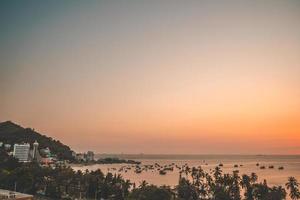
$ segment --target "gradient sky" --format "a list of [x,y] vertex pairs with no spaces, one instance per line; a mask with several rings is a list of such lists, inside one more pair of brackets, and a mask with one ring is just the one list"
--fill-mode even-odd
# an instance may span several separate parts
[[93,150],[100,153],[142,153],[243,154],[300,154],[300,0],[237,1],[145,1],[141,0],[131,1],[16,1],[8,0],[0,2],[0,121],[10,120],[60,140],[78,151]]

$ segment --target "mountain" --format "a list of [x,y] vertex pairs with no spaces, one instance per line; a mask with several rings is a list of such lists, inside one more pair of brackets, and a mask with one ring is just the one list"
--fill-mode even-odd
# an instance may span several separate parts
[[24,128],[10,121],[8,121],[0,123],[0,142],[7,144],[23,143],[24,142],[29,143],[32,145],[36,140],[39,144],[39,148],[44,148],[48,147],[51,151],[54,155],[55,153],[59,159],[69,160],[73,160],[72,153],[72,151],[69,146],[68,146],[64,144],[59,141],[41,134],[30,128]]

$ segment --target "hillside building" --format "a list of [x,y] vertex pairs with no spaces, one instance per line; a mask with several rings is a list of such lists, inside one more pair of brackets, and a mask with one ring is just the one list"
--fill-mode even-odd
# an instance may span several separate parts
[[7,151],[11,149],[11,144],[4,144],[5,151],[6,149]]
[[27,162],[31,161],[29,160],[30,148],[30,144],[28,143],[24,143],[26,144],[14,144],[14,147],[13,156],[19,160],[19,162]]

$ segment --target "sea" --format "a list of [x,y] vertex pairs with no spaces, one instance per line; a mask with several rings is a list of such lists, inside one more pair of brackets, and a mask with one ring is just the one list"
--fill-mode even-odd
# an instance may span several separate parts
[[[235,170],[239,170],[239,175],[246,174],[250,175],[253,172],[258,175],[258,181],[267,180],[268,185],[273,186],[284,186],[289,177],[293,176],[300,182],[300,155],[160,155],[138,154],[135,155],[131,154],[97,154],[96,159],[100,158],[115,157],[122,159],[129,159],[141,162],[141,165],[153,165],[156,163],[163,166],[173,163],[176,165],[181,166],[186,164],[190,167],[196,167],[201,166],[208,173],[220,164],[224,165],[221,168],[224,173],[231,173]],[[151,184],[160,185],[165,185],[174,186],[178,184],[179,176],[179,171],[175,167],[173,171],[169,171],[164,175],[160,175],[158,170],[145,170],[138,174],[134,172],[134,169],[131,164],[97,164],[85,166],[83,165],[78,166],[78,165],[71,167],[75,170],[93,170],[100,169],[105,173],[110,172],[114,174],[121,174],[123,178],[128,179],[138,185],[144,180]],[[131,170],[123,171],[118,170],[123,167],[132,167]],[[263,165],[266,169],[260,169]],[[273,166],[275,168],[269,168],[269,166]],[[238,167],[234,167],[234,165],[238,165]],[[284,169],[279,170],[280,167]]]

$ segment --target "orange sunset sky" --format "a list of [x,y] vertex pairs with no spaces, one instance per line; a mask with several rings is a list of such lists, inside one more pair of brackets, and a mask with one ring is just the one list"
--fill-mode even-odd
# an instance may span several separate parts
[[300,154],[300,1],[293,0],[279,1],[275,0],[265,1],[138,1],[55,1],[23,2],[7,1],[0,4],[0,122],[10,120],[26,127],[31,127],[42,133],[60,140],[78,151],[92,150],[101,153],[204,154]]

